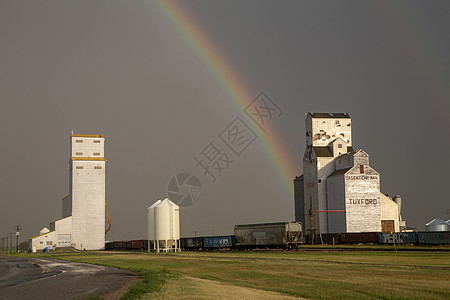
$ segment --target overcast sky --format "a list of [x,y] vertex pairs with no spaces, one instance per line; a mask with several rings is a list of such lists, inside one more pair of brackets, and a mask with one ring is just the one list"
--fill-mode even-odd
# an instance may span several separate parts
[[[203,189],[201,197],[196,204],[181,211],[181,235],[233,234],[233,224],[294,220],[293,190],[287,189],[273,160],[268,154],[262,141],[263,131],[254,131],[258,137],[214,183],[205,175],[193,160],[211,141],[219,141],[219,135],[236,116],[248,121],[241,107],[237,106],[214,72],[162,8],[153,1],[59,1],[0,1],[0,163],[0,238],[12,231],[15,225],[23,225],[22,240],[37,235],[39,230],[62,215],[62,199],[69,191],[69,133],[102,134],[106,137],[105,151],[107,160],[106,195],[113,226],[107,240],[144,238],[146,234],[146,208],[158,199],[167,195],[167,185],[173,176],[182,172],[191,173],[199,179]],[[287,152],[276,154],[292,157],[293,177],[302,173],[302,157],[305,147],[305,112],[348,112],[352,118],[354,147],[364,149],[370,156],[371,166],[381,174],[381,191],[390,195],[400,194],[403,199],[403,216],[408,226],[420,229],[433,218],[448,219],[450,206],[448,191],[450,107],[450,1],[186,1],[175,5],[201,27],[210,43],[220,50],[227,65],[240,78],[240,82],[253,97],[263,90],[284,112],[270,124]]]

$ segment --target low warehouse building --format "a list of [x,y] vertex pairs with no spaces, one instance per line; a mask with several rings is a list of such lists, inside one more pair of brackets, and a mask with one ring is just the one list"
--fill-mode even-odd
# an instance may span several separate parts
[[53,250],[56,246],[56,235],[54,231],[50,231],[50,230],[44,227],[40,232],[40,235],[37,236],[30,239],[29,238],[29,243],[28,247],[30,251],[34,252],[41,251],[45,251],[45,249],[49,249]]

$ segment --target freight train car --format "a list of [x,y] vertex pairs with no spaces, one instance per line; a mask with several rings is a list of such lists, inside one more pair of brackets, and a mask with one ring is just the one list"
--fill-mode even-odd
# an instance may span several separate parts
[[181,249],[186,250],[199,250],[203,248],[203,237],[188,237],[186,238],[182,238],[180,239],[180,243]]
[[113,249],[115,250],[119,250],[123,248],[123,241],[114,241],[113,244]]
[[288,249],[297,248],[302,242],[302,228],[301,223],[295,222],[278,222],[274,223],[267,223],[251,224],[235,225],[234,231],[236,239],[236,249],[267,248],[283,248]]
[[[239,249],[271,248],[296,249],[302,242],[302,237],[301,224],[296,222],[278,222],[276,223],[267,223],[255,224],[235,225],[235,235],[196,237],[181,238],[180,242],[182,250],[198,250]],[[387,233],[348,233],[310,234],[305,236],[305,242],[309,244],[372,244],[376,243],[383,244],[404,244],[427,245],[450,245],[450,231],[440,232],[409,232]],[[147,240],[128,240],[124,241],[105,242],[105,250],[119,250],[140,251],[148,249],[149,243]],[[150,246],[153,250],[153,242],[150,240]]]
[[417,233],[415,232],[400,232],[396,233],[379,233],[378,236],[378,242],[382,244],[417,244]]
[[123,248],[126,250],[130,250],[132,249],[131,240],[125,240],[127,241],[123,241]]
[[148,247],[148,241],[146,240],[125,240],[127,241],[122,241],[106,242],[105,245],[105,250],[146,250]]
[[378,234],[380,233],[372,232],[367,233],[363,232],[361,233],[339,233],[313,234],[309,234],[305,236],[305,242],[308,244],[326,244],[330,245],[335,244],[369,244],[378,243],[379,239]]
[[148,241],[146,240],[132,240],[131,243],[131,249],[134,250],[142,250],[147,249]]
[[433,245],[450,245],[450,231],[430,231],[428,232],[418,232],[417,235],[418,244]]
[[208,249],[220,249],[233,248],[235,244],[235,237],[234,235],[231,235],[227,236],[217,236],[203,237],[203,248]]
[[340,242],[345,244],[349,244],[370,243],[378,243],[378,233],[374,232],[364,232],[360,233],[341,233],[340,236]]
[[334,238],[335,244],[341,243],[342,244],[373,244],[377,243],[382,244],[393,244],[436,245],[450,245],[450,231],[438,231],[434,232],[408,232],[386,233],[350,233],[328,234],[320,234],[316,235],[312,234],[305,236],[306,243],[311,244],[332,244],[332,238]]
[[114,242],[106,242],[105,245],[105,250],[114,250]]
[[330,245],[335,244],[339,244],[341,243],[340,238],[341,234],[337,233],[327,233],[323,234],[319,234],[318,233],[317,238],[315,234],[309,234],[305,236],[305,238],[304,242],[307,244],[325,244]]

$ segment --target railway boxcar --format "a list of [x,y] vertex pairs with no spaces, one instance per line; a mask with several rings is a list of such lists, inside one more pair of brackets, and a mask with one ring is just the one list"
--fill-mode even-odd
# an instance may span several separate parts
[[274,248],[278,247],[287,248],[295,248],[302,243],[302,228],[301,223],[295,222],[278,222],[274,223],[265,223],[253,224],[235,225],[234,230],[236,241],[236,248]]
[[235,237],[234,235],[230,235],[228,236],[219,236],[203,237],[203,247],[206,249],[227,248],[230,248],[234,246],[235,242]]
[[151,240],[147,240],[147,244],[146,249],[152,251],[156,249],[156,245],[155,241]]
[[201,237],[188,237],[186,238],[181,238],[180,241],[181,248],[187,250],[197,250],[203,248],[203,238]]
[[318,234],[317,237],[313,234],[311,234],[305,237],[307,243],[321,244],[325,244],[332,245],[334,241],[334,244],[339,244],[340,242],[340,234],[338,233],[327,233],[325,234]]
[[450,244],[450,231],[430,231],[428,232],[419,232],[417,233],[418,241],[419,244],[440,245],[446,245]]
[[113,244],[113,248],[114,250],[118,250],[123,248],[123,241],[114,241]]
[[400,232],[396,233],[379,233],[378,235],[378,239],[379,243],[384,244],[416,244],[417,242],[417,233],[415,232]]
[[144,240],[132,240],[131,243],[131,249],[134,250],[143,250],[144,248]]
[[127,250],[131,250],[132,248],[131,240],[126,240],[128,241],[123,241],[123,248]]
[[105,250],[113,250],[114,248],[114,242],[106,242],[105,245]]
[[147,250],[148,248],[149,241],[147,240],[143,240],[144,242],[144,248],[142,249]]
[[359,233],[341,233],[340,235],[340,239],[342,243],[347,243],[351,244],[360,243],[377,243],[378,241],[378,233],[374,232],[363,232]]

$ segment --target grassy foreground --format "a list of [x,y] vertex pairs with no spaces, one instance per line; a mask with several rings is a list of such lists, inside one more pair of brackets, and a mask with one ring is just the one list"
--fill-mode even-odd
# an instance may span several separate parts
[[450,253],[372,252],[191,252],[171,254],[112,252],[89,252],[82,254],[52,254],[45,257],[117,267],[137,272],[145,281],[130,289],[127,299],[134,299],[142,296],[146,299],[157,298],[211,299],[224,298],[271,299],[291,296],[318,299],[450,299]]

